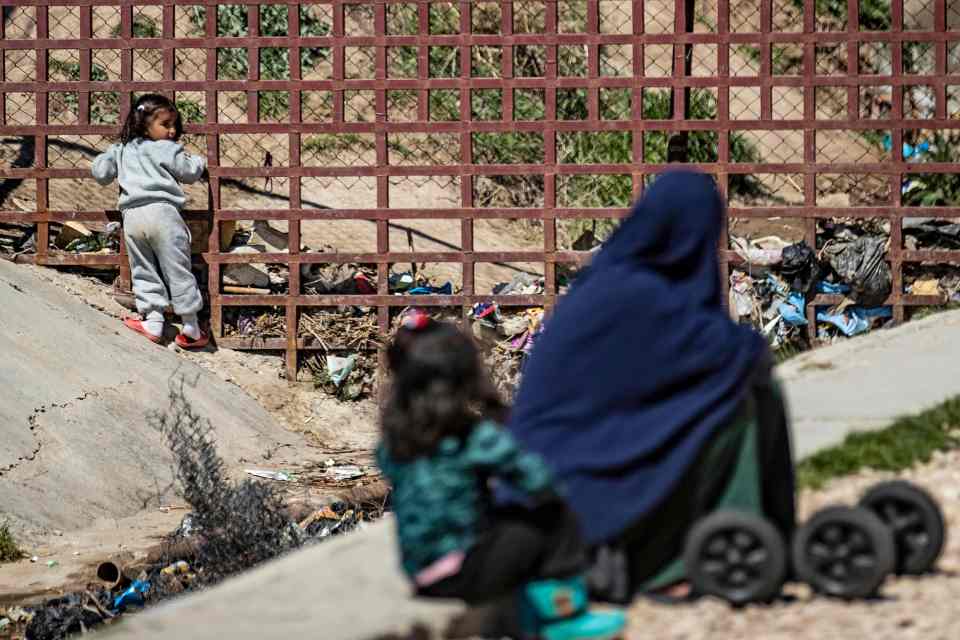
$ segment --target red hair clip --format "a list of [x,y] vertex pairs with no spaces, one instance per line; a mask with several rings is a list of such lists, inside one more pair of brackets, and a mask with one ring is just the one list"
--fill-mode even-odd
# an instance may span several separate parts
[[405,314],[401,324],[402,327],[408,330],[415,331],[419,331],[424,329],[431,323],[431,318],[425,312],[418,310],[411,310]]

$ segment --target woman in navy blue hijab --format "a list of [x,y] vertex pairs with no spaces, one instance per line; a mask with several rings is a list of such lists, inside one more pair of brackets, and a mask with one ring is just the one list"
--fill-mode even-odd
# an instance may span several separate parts
[[784,409],[770,376],[770,359],[765,340],[751,328],[734,324],[724,310],[717,246],[725,210],[711,177],[688,171],[670,171],[655,181],[554,311],[527,364],[509,427],[525,448],[540,453],[558,474],[589,542],[596,548],[613,547],[624,550],[634,591],[679,556],[687,529],[713,506],[731,476],[735,451],[724,464],[708,469],[698,464],[717,435],[744,420],[755,420],[764,511],[788,540],[794,523],[794,483]]

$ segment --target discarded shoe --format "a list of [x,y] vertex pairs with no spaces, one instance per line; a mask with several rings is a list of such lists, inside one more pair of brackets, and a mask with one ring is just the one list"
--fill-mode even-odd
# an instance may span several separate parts
[[521,595],[521,623],[524,636],[529,639],[546,640],[612,640],[622,636],[626,623],[624,614],[620,611],[589,612],[586,583],[583,577],[563,580],[545,580],[531,583],[523,587]]
[[141,320],[134,318],[127,318],[123,320],[124,325],[130,329],[142,335],[155,344],[160,344],[162,341],[162,336],[156,336],[146,331]]

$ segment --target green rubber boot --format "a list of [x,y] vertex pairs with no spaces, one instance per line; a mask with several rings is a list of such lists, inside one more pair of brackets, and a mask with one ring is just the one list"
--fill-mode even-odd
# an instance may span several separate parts
[[626,622],[624,614],[620,611],[589,612],[586,584],[582,577],[562,580],[546,580],[530,583],[522,588],[520,610],[523,633],[527,639],[548,640],[611,640],[622,635]]

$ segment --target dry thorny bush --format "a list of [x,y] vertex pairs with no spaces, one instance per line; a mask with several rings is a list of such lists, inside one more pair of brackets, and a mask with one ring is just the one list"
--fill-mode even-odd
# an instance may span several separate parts
[[201,583],[210,584],[232,574],[259,564],[303,543],[303,536],[287,515],[284,501],[270,485],[249,479],[236,484],[228,480],[223,460],[217,452],[214,440],[214,430],[208,419],[197,414],[184,393],[186,382],[182,377],[171,381],[168,395],[170,407],[149,417],[150,424],[163,433],[174,456],[174,472],[185,499],[192,508],[190,526],[192,536],[201,541],[196,550],[196,566],[203,569]]

